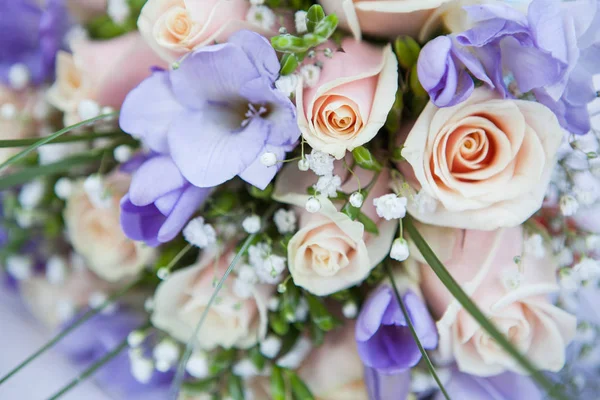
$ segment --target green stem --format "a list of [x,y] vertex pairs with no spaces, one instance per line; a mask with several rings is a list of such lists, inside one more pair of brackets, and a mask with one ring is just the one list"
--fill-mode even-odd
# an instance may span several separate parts
[[89,124],[99,120],[119,115],[119,111],[111,113],[98,116],[64,128],[46,137],[39,140],[32,145],[0,164],[0,171],[24,157],[39,147],[52,141],[66,133],[70,131]]
[[1,385],[26,366],[48,350],[74,330],[80,326],[91,318],[96,315],[122,296],[141,281],[141,278],[127,285],[110,297],[102,304],[98,307],[89,310],[85,313],[76,321],[57,335],[7,374],[0,379],[0,385]]
[[417,334],[407,309],[400,295],[395,282],[390,266],[386,262],[386,269],[397,300],[407,323],[412,336],[427,365],[430,373],[436,382],[440,390],[447,400],[451,400],[445,388],[437,374],[435,368],[426,351],[423,347]]
[[418,249],[434,272],[448,290],[461,305],[498,344],[529,373],[534,380],[547,391],[548,395],[556,399],[567,400],[567,398],[562,391],[542,374],[537,369],[525,356],[521,354],[487,317],[483,313],[478,307],[462,289],[438,258],[415,227],[411,217],[407,216],[404,220],[406,230]]
[[49,398],[48,400],[54,400],[58,399],[84,381],[95,373],[95,372],[114,358],[122,351],[127,347],[127,338],[125,338],[117,347],[105,355],[82,373]]
[[[43,144],[67,143],[71,142],[88,141],[105,138],[111,138],[125,135],[121,132],[110,132],[108,133],[95,133],[58,137],[51,141]],[[24,147],[34,145],[41,139],[39,138],[29,138],[25,139],[18,139],[0,140],[0,148]]]

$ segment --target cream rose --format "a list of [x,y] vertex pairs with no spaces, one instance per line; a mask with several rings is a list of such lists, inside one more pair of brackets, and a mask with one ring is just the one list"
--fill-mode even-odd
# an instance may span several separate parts
[[354,322],[348,321],[343,328],[326,335],[323,345],[313,350],[299,368],[298,373],[310,389],[317,400],[368,400],[369,398],[363,376],[364,366],[358,354],[354,333]]
[[246,16],[251,4],[246,0],[148,0],[141,12],[138,22],[139,30],[151,47],[165,60],[169,62],[174,62],[182,56],[196,48],[226,41],[231,34],[242,29],[248,29],[261,32],[256,26],[246,21]]
[[312,147],[341,159],[347,150],[351,150],[371,140],[385,123],[387,115],[393,104],[398,85],[397,62],[390,45],[378,47],[362,42],[347,39],[342,42],[343,52],[335,52],[332,58],[324,60],[319,79],[315,85],[304,89],[299,85],[296,94],[296,102],[298,110],[298,123],[303,136]]
[[[155,306],[151,322],[157,327],[167,332],[180,341],[185,342],[189,341],[214,291],[214,281],[221,278],[235,255],[234,251],[230,250],[220,254],[215,250],[205,252],[196,264],[177,271],[170,275],[157,289],[154,300]],[[219,295],[220,301],[213,304],[197,337],[199,348],[209,350],[219,346],[227,348],[235,347],[248,348],[264,338],[267,330],[268,320],[267,302],[275,286],[260,284],[253,285],[249,299],[241,298],[233,291],[233,284],[225,284]],[[231,283],[234,279],[237,273],[233,272],[229,279]]]
[[361,39],[362,33],[382,37],[393,38],[399,35],[416,36],[429,16],[440,6],[452,0],[320,0],[323,7],[328,14],[334,13],[338,16],[341,26],[351,31],[356,39]]
[[[383,170],[368,196],[364,201],[361,211],[376,223],[379,231],[378,235],[366,232],[361,222],[352,220],[337,209],[343,207],[343,202],[334,203],[323,195],[318,197],[322,207],[317,213],[309,213],[303,208],[309,197],[305,191],[313,182],[314,174],[300,172],[296,165],[289,165],[279,174],[274,193],[275,200],[299,206],[299,231],[293,236],[288,245],[288,267],[295,284],[319,296],[327,295],[349,287],[359,283],[367,277],[372,269],[388,255],[397,227],[397,221],[387,221],[379,217],[373,205],[373,199],[389,192],[387,186],[389,174],[387,170]],[[341,178],[343,183],[341,190],[349,194],[357,189],[357,182],[337,161],[336,172]],[[370,172],[356,167],[355,172],[363,184],[367,184],[374,175]]]
[[529,101],[500,99],[489,89],[479,88],[464,102],[456,106],[440,109],[430,102],[415,123],[406,139],[402,154],[412,169],[405,163],[399,167],[405,174],[410,185],[422,192],[416,199],[422,200],[426,198],[432,207],[423,212],[418,201],[409,201],[408,210],[413,216],[423,222],[437,225],[471,229],[491,230],[500,227],[516,226],[524,221],[540,208],[556,161],[555,156],[563,136],[563,132],[553,112],[541,104]]
[[108,106],[116,109],[120,108],[127,94],[143,80],[151,74],[151,67],[155,66],[166,67],[166,63],[159,58],[145,42],[139,33],[133,32],[114,39],[103,41],[93,41],[85,39],[77,39],[71,44],[73,54],[61,51],[57,54],[56,69],[56,80],[48,93],[48,101],[54,106],[65,113],[64,122],[66,126],[81,122],[80,106],[83,101],[93,101],[100,107]]
[[[23,92],[16,92],[0,84],[0,140],[17,139],[22,139],[36,136],[37,132],[34,113],[36,106],[39,103],[37,94],[27,91]],[[0,148],[0,163],[2,163],[21,150],[20,148]]]
[[[523,227],[506,228],[495,231],[455,230],[447,228],[425,227],[418,226],[422,233],[452,275],[483,312],[518,349],[541,370],[559,371],[565,363],[565,348],[575,335],[576,327],[576,318],[552,304],[546,296],[559,290],[556,280],[557,266],[548,249],[546,257],[538,258],[533,254],[523,253],[524,243]],[[420,266],[422,291],[437,322],[440,340],[438,349],[442,359],[455,359],[459,369],[464,372],[480,376],[492,376],[507,370],[524,372],[513,358],[502,350],[495,342],[458,303],[414,247],[408,264]],[[515,263],[516,256],[520,256],[520,264]]]
[[68,198],[64,212],[64,218],[67,230],[67,234],[76,252],[84,257],[89,268],[101,277],[110,281],[116,281],[121,279],[135,276],[154,259],[155,250],[141,243],[130,240],[123,233],[120,224],[120,200],[128,190],[130,179],[128,175],[118,172],[106,177],[105,182],[104,193],[95,195],[102,196],[101,202],[106,204],[99,204],[98,200],[89,197],[83,186],[83,181],[77,182],[72,195]]

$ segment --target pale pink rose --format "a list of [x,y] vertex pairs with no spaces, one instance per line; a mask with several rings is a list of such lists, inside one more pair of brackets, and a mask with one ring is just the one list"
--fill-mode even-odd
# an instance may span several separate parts
[[332,58],[323,59],[323,65],[318,82],[312,87],[304,88],[299,84],[296,94],[296,102],[298,110],[298,123],[304,138],[312,147],[341,159],[346,152],[364,144],[371,140],[385,123],[387,115],[393,104],[398,84],[397,62],[390,45],[379,47],[349,39],[342,41],[343,52],[335,52]]
[[116,109],[120,108],[127,94],[143,80],[150,75],[152,66],[166,67],[166,63],[159,58],[146,43],[139,33],[133,32],[114,39],[103,41],[94,41],[82,38],[75,40],[72,44],[72,54],[62,51],[57,54],[57,74],[56,81],[48,93],[48,101],[54,106],[65,113],[65,125],[71,125],[81,121],[78,108],[81,102],[85,100],[95,101],[100,107],[108,106]]
[[[35,109],[37,104],[39,104],[39,97],[36,92],[28,91],[16,92],[0,84],[0,140],[17,139],[23,139],[37,136],[37,125],[35,122]],[[2,163],[23,149],[14,148],[0,148],[0,163]]]
[[[420,231],[454,278],[483,312],[510,341],[519,350],[541,370],[559,371],[565,363],[565,348],[575,335],[576,327],[576,318],[552,304],[547,296],[559,290],[556,275],[557,265],[548,251],[546,257],[536,259],[536,255],[524,253],[523,227],[506,228],[494,231],[456,230],[445,228],[419,226]],[[420,266],[422,291],[437,322],[440,338],[438,350],[442,359],[455,359],[458,366],[463,372],[480,376],[491,376],[510,370],[520,373],[524,372],[516,361],[502,349],[454,298],[430,267],[426,264],[417,250],[413,248],[412,257],[407,264]],[[515,257],[520,257],[520,264],[515,263]]]
[[299,376],[303,379],[317,400],[365,400],[369,399],[363,376],[364,367],[358,355],[354,331],[354,325],[353,321],[347,321],[343,327],[326,335],[323,345],[314,349],[302,364],[298,371]]
[[[196,264],[176,271],[158,286],[154,299],[154,311],[152,315],[152,323],[157,327],[167,332],[175,338],[183,342],[189,341],[214,291],[214,281],[221,279],[235,255],[233,249],[220,253],[214,249],[205,251]],[[249,298],[240,298],[235,292],[233,282],[237,277],[234,270],[219,293],[219,301],[214,303],[210,309],[202,327],[198,333],[197,342],[199,348],[209,350],[219,346],[227,348],[235,347],[246,348],[251,347],[264,338],[267,330],[268,320],[267,302],[274,289],[273,285],[257,284],[252,286]]]
[[148,265],[152,262],[156,254],[155,249],[149,247],[140,242],[136,242],[127,238],[121,229],[120,220],[120,201],[129,188],[130,179],[129,175],[117,172],[106,177],[103,197],[100,201],[90,198],[83,185],[83,180],[76,182],[73,192],[67,200],[63,215],[65,221],[68,237],[76,252],[84,257],[89,268],[105,280],[115,281],[136,276]]
[[465,102],[452,107],[438,108],[430,102],[423,111],[406,138],[402,154],[409,164],[402,163],[400,167],[412,188],[422,191],[417,199],[427,198],[430,206],[425,212],[417,201],[409,201],[408,210],[414,217],[423,222],[435,225],[472,229],[490,230],[502,227],[516,226],[524,221],[540,208],[556,161],[556,153],[563,136],[563,132],[553,112],[541,104],[532,101],[499,99],[495,93],[485,88],[478,88]]
[[351,31],[355,38],[360,39],[363,34],[389,38],[393,38],[400,35],[416,36],[429,16],[433,13],[436,8],[452,0],[321,0],[320,2],[327,14],[335,13],[339,18],[340,26]]
[[[397,220],[386,221],[378,216],[372,200],[390,192],[387,187],[389,175],[388,170],[383,170],[364,202],[361,211],[377,224],[379,235],[366,232],[361,222],[351,220],[347,215],[339,211],[344,203],[339,201],[333,202],[324,196],[318,196],[322,208],[316,213],[310,213],[303,209],[309,197],[305,191],[316,181],[314,174],[300,172],[296,165],[287,165],[279,175],[275,187],[274,198],[279,201],[297,206],[299,214],[299,230],[288,243],[288,267],[295,284],[319,296],[327,295],[352,286],[364,280],[373,268],[388,255],[397,227]],[[347,193],[357,190],[357,181],[343,167],[341,162],[337,162],[335,173],[340,176],[343,183],[341,190]],[[354,171],[364,186],[373,178],[373,173],[356,167]]]
[[76,314],[79,309],[89,306],[90,295],[96,293],[103,293],[108,295],[114,288],[111,284],[101,279],[91,272],[85,269],[74,269],[68,267],[64,281],[57,283],[50,283],[45,276],[36,276],[22,282],[19,287],[23,300],[32,314],[50,328],[57,328]]
[[246,21],[246,16],[250,6],[250,2],[246,0],[148,0],[141,12],[138,22],[139,30],[151,47],[166,61],[173,62],[185,54],[197,48],[227,41],[230,35],[242,29],[247,29],[266,34],[264,30]]
[[95,17],[101,16],[106,14],[107,8],[108,0],[67,0],[66,3],[69,13],[79,21],[85,22]]

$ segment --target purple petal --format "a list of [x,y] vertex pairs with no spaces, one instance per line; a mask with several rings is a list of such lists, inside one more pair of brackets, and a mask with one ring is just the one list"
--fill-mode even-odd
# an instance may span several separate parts
[[445,36],[440,36],[427,43],[420,53],[418,61],[417,70],[419,80],[424,89],[428,91],[438,86],[441,81],[446,77],[447,71],[448,55],[452,46],[451,40]]
[[278,170],[282,167],[280,162],[273,166],[268,167],[263,164],[260,159],[260,155],[266,152],[273,152],[276,156],[277,160],[283,160],[285,157],[285,149],[282,147],[267,145],[259,152],[259,156],[243,171],[239,175],[241,179],[254,186],[262,190],[264,190],[273,179]]
[[183,228],[191,217],[205,200],[209,194],[211,190],[210,188],[198,188],[190,185],[187,189],[185,189],[178,201],[157,234],[158,241],[165,243],[175,238]]
[[550,52],[552,56],[566,63],[568,60],[568,50],[566,46],[563,19],[560,2],[555,2],[544,0],[535,0],[530,3],[527,16],[532,34],[538,46]]
[[129,191],[129,195],[132,203],[139,206],[147,205],[152,203],[162,196],[170,192],[181,188],[187,183],[177,167],[170,157],[166,156],[158,156],[150,159],[140,166],[140,168],[134,173]]
[[438,344],[438,335],[436,325],[425,304],[416,294],[411,291],[407,291],[403,298],[405,304],[416,332],[424,349],[432,350],[436,348]]
[[126,98],[121,109],[120,118],[120,127],[126,132],[141,139],[152,150],[163,153],[167,152],[168,148],[166,135],[171,124],[185,110],[174,96],[169,79],[169,72],[155,72],[129,93]]
[[120,221],[123,231],[127,237],[133,240],[146,242],[145,243],[153,248],[161,243],[157,239],[158,232],[166,219],[154,205],[149,205],[141,207],[135,206],[129,199],[127,194],[121,201],[121,206]]
[[181,64],[178,69],[171,71],[171,81],[176,98],[188,108],[199,110],[211,103],[227,104],[232,101],[238,101],[241,87],[249,81],[260,77],[259,72],[245,52],[239,47],[232,44],[226,43],[217,45],[203,47],[190,54]]
[[[488,76],[486,71],[480,60],[472,53],[468,49],[464,48],[456,43],[453,43],[452,50],[452,55],[459,61],[478,79],[482,81],[492,88],[495,86]],[[459,81],[463,78],[459,78]]]
[[261,118],[253,117],[245,127],[240,127],[240,118],[225,107],[211,106],[202,111],[187,112],[174,123],[169,133],[169,146],[173,159],[187,180],[198,187],[212,187],[229,180],[245,170],[254,162],[265,145],[265,141],[268,136],[268,123]]
[[269,41],[264,37],[257,33],[247,30],[241,30],[229,38],[227,42],[239,46],[246,54],[252,62],[258,71],[260,75],[269,79],[272,84],[278,77],[280,68],[280,64],[275,51]]
[[359,315],[356,325],[355,332],[356,340],[360,342],[369,340],[379,328],[384,315],[392,298],[391,297],[391,293],[384,287],[382,287],[375,292],[371,294],[363,306]]
[[500,3],[496,3],[490,4],[468,6],[462,7],[468,14],[470,21],[477,22],[484,21],[497,18],[501,19],[512,20],[522,25],[527,25],[527,20],[525,15],[513,7],[512,6]]
[[410,371],[406,371],[393,374],[386,374],[373,368],[365,367],[364,377],[370,400],[388,400],[392,399],[397,400],[407,400],[410,390]]

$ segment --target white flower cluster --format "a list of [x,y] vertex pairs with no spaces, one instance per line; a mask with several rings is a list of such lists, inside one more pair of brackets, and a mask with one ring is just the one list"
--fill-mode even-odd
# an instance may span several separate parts
[[266,30],[270,30],[274,27],[276,20],[276,16],[274,12],[268,7],[263,4],[264,2],[253,0],[253,5],[249,9],[246,16],[246,20],[252,24],[256,26]]
[[399,197],[394,194],[387,194],[373,200],[373,204],[375,205],[378,216],[387,220],[398,219],[404,218],[406,212],[407,198],[403,197]]
[[112,205],[112,199],[110,193],[105,186],[104,181],[101,175],[97,174],[94,174],[89,176],[85,179],[83,187],[90,201],[94,207],[99,208],[110,208]]
[[248,250],[248,259],[250,264],[255,270],[259,281],[263,283],[274,284],[278,283],[281,279],[281,276],[286,267],[286,260],[284,257],[273,254],[271,246],[266,243],[262,242],[255,245],[250,246]]
[[313,149],[310,154],[306,155],[306,159],[308,160],[308,166],[316,175],[321,176],[333,175],[334,165],[334,158],[330,155],[326,153]]
[[326,175],[320,176],[316,184],[313,185],[314,190],[319,193],[328,197],[337,197],[337,192],[340,188],[342,183],[341,178],[337,175],[330,175]]
[[291,210],[279,209],[274,213],[273,220],[280,234],[284,234],[293,233],[296,229],[297,218],[296,217],[295,212]]
[[202,249],[208,248],[216,243],[217,237],[215,230],[210,224],[206,224],[203,217],[197,217],[190,221],[183,230],[183,235],[186,241],[191,244]]

